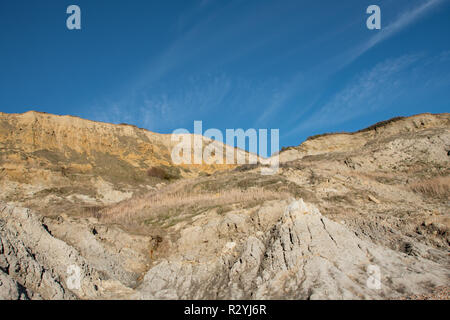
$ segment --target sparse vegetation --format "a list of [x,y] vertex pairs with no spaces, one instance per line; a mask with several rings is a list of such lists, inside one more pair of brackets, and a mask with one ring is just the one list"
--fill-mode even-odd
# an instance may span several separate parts
[[238,166],[233,170],[239,172],[249,171],[259,167],[259,165],[257,164],[244,164],[239,166]]
[[148,177],[152,177],[164,180],[169,180],[176,179],[180,178],[180,171],[178,168],[160,167],[152,167],[147,170],[147,175]]
[[448,199],[450,196],[450,176],[443,177],[437,177],[426,180],[423,180],[409,185],[409,187],[412,191],[433,197],[446,198]]
[[280,153],[287,151],[291,149],[293,149],[296,147],[290,146],[286,147],[282,147],[280,150]]
[[153,177],[161,179],[168,179],[169,177],[167,173],[161,168],[157,167],[153,167],[147,170],[147,174],[149,177]]
[[328,133],[318,134],[311,136],[307,137],[306,140],[306,141],[310,141],[318,138],[332,135],[341,134],[351,134],[348,132],[341,131],[343,132],[332,132]]
[[376,123],[375,124],[363,129],[356,131],[356,133],[364,132],[378,129],[379,128],[383,127],[391,123],[401,120],[406,118],[404,117],[398,116],[400,117],[396,117]]
[[405,119],[405,117],[396,117],[376,123],[375,124],[363,129],[361,129],[355,132],[348,132],[344,131],[338,132],[333,132],[314,135],[307,138],[306,141],[310,141],[318,138],[327,136],[331,135],[342,134],[347,134],[352,135],[357,133],[368,132],[366,131],[376,130],[389,124],[400,120]]
[[161,190],[149,193],[149,194],[126,201],[99,211],[95,211],[95,215],[105,222],[110,223],[118,223],[124,226],[128,226],[137,227],[143,224],[166,227],[204,212],[214,210],[219,214],[223,214],[233,209],[233,207],[251,207],[256,206],[267,200],[284,199],[290,197],[289,193],[266,190],[260,187],[255,187],[245,190],[235,188],[218,192],[201,190],[194,190],[188,182],[184,181],[180,181],[169,185]]

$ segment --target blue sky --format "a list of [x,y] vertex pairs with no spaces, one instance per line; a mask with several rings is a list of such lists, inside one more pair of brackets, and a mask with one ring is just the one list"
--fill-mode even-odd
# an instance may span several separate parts
[[[203,120],[203,128],[255,128],[280,129],[280,146],[298,145],[308,136],[323,132],[356,130],[388,118],[426,112],[450,112],[450,0],[371,0],[323,1],[205,0],[182,1],[118,0],[47,0],[43,1],[1,0],[0,5],[0,111],[7,112],[43,111],[58,114],[69,114],[95,120],[117,123],[130,123],[156,132],[169,133],[178,128],[193,130],[193,120]],[[66,8],[73,3],[79,5],[82,13],[82,30],[67,30],[66,25]],[[371,3],[381,7],[382,30],[368,30],[366,26],[366,9]]]

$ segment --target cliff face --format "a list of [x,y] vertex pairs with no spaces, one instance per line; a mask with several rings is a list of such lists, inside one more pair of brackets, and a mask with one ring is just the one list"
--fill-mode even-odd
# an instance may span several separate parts
[[[40,205],[34,208],[41,208],[43,204],[57,203],[70,205],[72,203],[91,205],[99,205],[117,202],[129,198],[132,194],[152,189],[156,185],[168,182],[147,175],[147,170],[152,167],[161,167],[169,178],[194,177],[199,175],[232,168],[232,165],[190,165],[176,166],[172,164],[171,157],[172,148],[178,142],[172,142],[170,135],[158,134],[129,125],[118,125],[96,122],[70,116],[59,116],[31,111],[23,114],[10,114],[0,113],[0,200],[11,201],[30,201]],[[205,144],[211,142],[205,138]]]
[[[280,153],[282,162],[276,175],[264,176],[257,165],[232,168],[207,166],[177,168],[170,163],[171,138],[132,127],[104,124],[68,117],[27,113],[23,115],[1,115],[0,238],[0,298],[15,299],[95,299],[99,298],[152,299],[386,299],[418,296],[436,297],[436,292],[447,292],[450,285],[450,201],[450,114],[427,114],[387,121],[355,133],[326,135],[311,138],[301,145]],[[148,177],[145,169],[151,166],[161,166],[180,179],[167,180]],[[82,280],[78,289],[70,289],[68,267],[81,266]]]
[[441,130],[450,128],[450,117],[448,113],[446,114],[421,114],[409,117],[400,117],[380,122],[365,129],[350,133],[334,133],[317,135],[309,138],[304,142],[298,146],[289,148],[280,154],[280,162],[292,161],[310,155],[314,155],[338,152],[348,152],[357,150],[361,148],[365,145],[391,137],[402,135],[412,135],[418,132],[429,129],[436,130]]

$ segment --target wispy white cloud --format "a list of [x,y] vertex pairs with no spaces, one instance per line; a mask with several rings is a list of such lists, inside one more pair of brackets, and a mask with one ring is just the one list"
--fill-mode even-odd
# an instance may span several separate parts
[[256,124],[261,124],[265,122],[267,118],[279,109],[297,92],[299,87],[301,86],[301,82],[304,81],[304,75],[299,73],[290,81],[280,88],[277,88],[273,95],[271,97],[267,105],[256,121]]
[[153,131],[164,131],[174,126],[179,125],[189,119],[189,121],[197,116],[201,117],[212,110],[217,110],[227,95],[229,94],[233,84],[231,79],[225,75],[215,75],[209,76],[184,78],[177,83],[177,88],[172,88],[173,84],[167,85],[161,84],[155,91],[149,90],[138,91],[138,93],[127,96],[119,102],[105,101],[101,104],[108,106],[107,108],[95,108],[92,110],[100,110],[93,117],[101,121],[111,122],[115,123],[122,122],[132,123]]
[[[315,82],[317,83],[324,80],[350,64],[372,48],[403,30],[428,13],[439,5],[445,0],[425,0],[415,7],[400,13],[397,19],[384,27],[373,36],[358,45],[328,61],[321,64],[316,65],[313,69],[294,76],[295,80],[288,83],[280,90],[274,100],[270,102],[258,120],[261,123],[277,111],[283,108],[288,101],[301,90],[301,84],[298,80],[301,76],[308,77],[308,84]],[[302,113],[312,106],[311,102],[308,107],[302,108]],[[354,23],[349,23],[350,26]],[[345,28],[340,31],[343,32]]]
[[344,64],[348,64],[350,63],[378,44],[384,41],[405,29],[407,27],[412,24],[438,6],[444,2],[444,0],[425,0],[419,5],[403,12],[392,22],[380,30],[376,32],[376,34],[360,45],[351,50]]
[[368,71],[362,73],[336,94],[324,105],[308,118],[301,122],[297,127],[286,133],[286,137],[301,130],[330,126],[342,123],[366,114],[372,113],[387,106],[399,96],[405,93],[408,89],[408,83],[410,74],[409,69],[420,59],[420,55],[407,55],[394,59],[389,59],[376,65]]
[[[200,69],[223,70],[215,67],[237,60],[244,55],[249,56],[266,45],[275,44],[281,29],[286,28],[289,24],[278,23],[273,30],[267,30],[263,37],[254,37],[250,41],[232,42],[250,30],[259,30],[262,22],[270,21],[274,10],[281,6],[270,3],[257,10],[245,10],[239,12],[240,1],[233,1],[217,5],[207,0],[198,0],[191,10],[180,15],[178,34],[158,56],[151,59],[140,75],[128,81],[119,101],[107,104],[109,108],[100,118],[115,122],[132,122],[153,130],[168,128],[173,124],[178,125],[180,120],[191,117],[204,115],[205,110],[215,112],[223,108],[221,104],[227,95],[234,95],[237,104],[245,105],[247,101],[259,104],[261,112],[255,118],[255,126],[261,125],[270,120],[272,116],[293,102],[295,98],[319,86],[329,77],[376,45],[396,34],[440,4],[444,0],[432,0],[422,1],[418,6],[400,14],[397,19],[379,31],[375,35],[334,59],[328,59],[324,62],[318,61],[313,67],[306,66],[307,70],[293,71],[290,78],[283,73],[283,81],[272,82],[275,86],[268,91],[264,83],[252,83],[251,87],[239,86],[239,76],[198,79],[190,83],[183,83],[179,79],[184,76],[175,74],[195,60]],[[271,55],[271,60],[283,60],[297,55],[306,48],[317,47],[346,32],[361,17],[337,29],[331,28],[306,42],[293,45],[291,51],[275,56]],[[319,99],[320,93],[315,92],[303,99],[304,105],[298,114],[312,108]],[[220,21],[223,11],[238,12],[232,25],[225,21]],[[236,43],[234,50],[220,51],[222,43]],[[203,76],[205,70],[191,70],[192,74]],[[168,79],[171,83],[165,87],[159,85]],[[260,97],[255,97],[254,92],[259,92]],[[346,103],[343,96],[340,103]],[[214,32],[205,32],[213,28]],[[215,64],[211,69],[209,64]]]

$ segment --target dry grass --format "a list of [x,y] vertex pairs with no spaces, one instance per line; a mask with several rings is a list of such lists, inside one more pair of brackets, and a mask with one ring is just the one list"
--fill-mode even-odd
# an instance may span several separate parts
[[200,190],[194,191],[189,182],[184,181],[180,181],[169,185],[158,191],[155,191],[145,195],[131,199],[99,211],[97,215],[104,223],[116,223],[125,226],[130,226],[137,227],[143,224],[165,227],[173,225],[180,221],[184,220],[204,212],[215,209],[219,214],[232,209],[237,205],[244,207],[256,206],[266,200],[285,199],[289,197],[289,193],[266,190],[260,187],[254,187],[244,190],[235,188],[217,192],[213,192]]
[[[405,117],[396,117],[376,123],[375,124],[363,129],[353,132],[345,132],[347,131],[336,132],[326,133],[314,135],[307,138],[306,141],[310,141],[316,139],[320,137],[323,137],[331,135],[346,134],[353,135],[359,133],[375,130],[379,128],[384,127],[391,123],[401,120],[405,119]],[[286,148],[287,149],[290,147]]]
[[443,177],[436,177],[431,179],[425,180],[408,185],[410,189],[415,192],[424,194],[428,196],[442,198],[448,198],[450,195],[450,176]]

